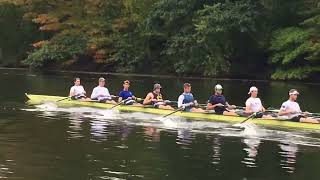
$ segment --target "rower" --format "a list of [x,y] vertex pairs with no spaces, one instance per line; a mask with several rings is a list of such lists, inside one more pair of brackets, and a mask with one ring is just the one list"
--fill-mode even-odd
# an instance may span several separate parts
[[221,115],[238,116],[235,111],[236,106],[234,105],[230,105],[226,100],[226,99],[222,93],[223,93],[223,87],[219,84],[217,84],[214,89],[215,90],[214,94],[210,97],[207,106],[207,110],[215,110],[215,113]]
[[121,103],[124,99],[124,104],[126,105],[130,105],[143,106],[139,103],[137,103],[135,99],[137,99],[129,89],[130,85],[130,81],[129,80],[125,80],[123,83],[123,89],[119,94],[118,102]]
[[192,93],[191,92],[191,84],[187,83],[186,83],[183,85],[184,91],[179,97],[178,100],[178,108],[183,108],[184,111],[189,112],[204,112],[206,111],[200,108],[196,108],[198,105],[197,101],[195,100]]
[[105,86],[105,79],[101,77],[98,82],[99,82],[99,85],[93,89],[91,96],[91,99],[94,100],[99,100],[97,101],[105,103],[118,104],[113,100],[112,99],[112,98],[110,94],[108,89]]
[[160,84],[156,83],[154,86],[153,91],[148,93],[143,102],[143,105],[152,105],[156,108],[163,109],[173,110],[175,108],[173,108],[169,105],[167,105],[165,101],[164,102],[163,97],[161,93],[161,88],[162,88]]
[[81,84],[81,81],[79,77],[75,77],[77,78],[74,78],[74,86],[73,86],[70,88],[69,97],[71,97],[72,100],[89,100],[91,99],[86,97],[86,92]]
[[289,92],[289,99],[282,104],[279,113],[279,117],[286,119],[290,120],[288,121],[298,122],[315,123],[319,123],[319,119],[308,117],[307,117],[309,113],[307,112],[302,112],[298,103],[296,102],[298,97],[299,93],[296,89],[291,89]]
[[245,111],[246,116],[250,116],[251,114],[256,113],[255,118],[266,118],[270,119],[274,117],[267,115],[265,115],[265,108],[264,108],[260,99],[260,98],[256,97],[258,96],[258,88],[257,88],[254,86],[252,86],[249,91],[248,94],[250,94],[250,96],[246,101],[245,106],[246,104]]

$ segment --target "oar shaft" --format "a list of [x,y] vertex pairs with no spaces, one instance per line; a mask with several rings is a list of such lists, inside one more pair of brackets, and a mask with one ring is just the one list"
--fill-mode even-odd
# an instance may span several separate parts
[[184,108],[178,108],[178,109],[162,117],[165,118],[175,113],[177,113],[177,112],[182,110]]
[[251,115],[246,119],[239,124],[242,124],[251,119],[252,117],[253,119],[256,115],[256,113],[254,113]]
[[56,101],[57,102],[59,102],[70,98],[71,97],[67,97]]

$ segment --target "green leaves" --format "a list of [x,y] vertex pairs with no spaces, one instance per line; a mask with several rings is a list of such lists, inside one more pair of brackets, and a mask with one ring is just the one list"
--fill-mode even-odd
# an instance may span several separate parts
[[[31,44],[39,48],[30,53],[25,63],[35,67],[46,67],[50,65],[55,65],[67,64],[68,60],[79,61],[79,55],[83,54],[95,63],[95,67],[102,67],[98,70],[147,73],[172,73],[180,75],[248,77],[253,74],[264,78],[269,77],[276,79],[309,78],[318,73],[320,54],[320,15],[319,2],[315,0],[308,1],[302,0],[171,0],[90,0],[86,1],[76,0],[65,1],[61,0],[32,0],[28,1],[16,1],[19,6],[19,11],[10,11],[0,8],[0,23],[5,22],[0,31],[0,40],[9,47],[15,46],[21,37],[15,36],[10,36],[10,42],[6,39],[11,29],[18,30],[14,33],[28,37],[23,46]],[[25,33],[20,33],[19,26],[23,15],[24,20],[33,19],[40,30],[37,34],[42,37],[31,38]],[[1,14],[6,14],[7,18],[1,18]],[[23,32],[28,30],[24,25]],[[16,21],[6,20],[16,18]],[[28,32],[33,30],[30,26]],[[74,64],[68,63],[69,67]]]
[[[272,53],[271,62],[277,65],[277,69],[272,75],[272,79],[304,79],[310,77],[315,73],[319,73],[320,65],[320,29],[319,31],[320,23],[320,15],[318,13],[306,19],[304,19],[302,23],[300,23],[299,27],[292,27],[282,28],[276,31],[272,34],[273,40],[272,38],[270,49]],[[319,13],[320,11],[314,11]]]
[[50,63],[60,63],[69,60],[75,56],[80,54],[84,54],[87,47],[86,48],[87,42],[87,40],[83,34],[76,31],[71,31],[67,32],[64,32],[59,34],[53,38],[52,38],[50,42],[45,44],[39,49],[37,49],[29,55],[27,59],[23,62],[30,65],[33,67],[42,67]]

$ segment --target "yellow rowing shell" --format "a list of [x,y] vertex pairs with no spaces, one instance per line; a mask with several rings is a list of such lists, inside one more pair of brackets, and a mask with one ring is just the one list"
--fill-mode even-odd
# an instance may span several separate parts
[[[64,106],[83,106],[100,108],[109,109],[115,105],[105,103],[80,101],[78,100],[64,99],[67,97],[41,95],[25,94],[29,100],[28,103],[33,104],[39,104],[47,102],[55,102],[59,105]],[[182,112],[178,112],[173,115],[198,120],[218,121],[222,122],[237,123],[241,122],[246,119],[245,117],[229,116],[220,115],[209,113],[204,113]],[[286,121],[282,120],[268,119],[253,119],[254,123],[256,124],[275,127],[290,128],[294,128],[314,130],[320,130],[320,124],[316,124],[295,122]],[[165,115],[174,111],[168,110],[159,109],[148,107],[142,107],[119,105],[121,106],[114,107],[120,111],[135,112],[141,112],[154,114]]]

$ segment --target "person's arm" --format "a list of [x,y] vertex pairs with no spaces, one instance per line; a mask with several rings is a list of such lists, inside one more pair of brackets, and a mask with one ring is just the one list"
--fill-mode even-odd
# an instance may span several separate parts
[[120,91],[118,100],[119,104],[123,99],[122,96],[122,92],[121,93]]
[[97,99],[98,95],[97,97],[97,90],[94,88],[91,95],[91,99]]
[[246,105],[245,108],[245,112],[248,113],[252,113],[251,108],[251,104],[249,100],[250,99],[248,99],[245,104]]
[[108,89],[106,87],[106,93],[107,99],[112,100],[112,98],[110,94]]
[[213,104],[209,102],[208,104],[207,102],[207,110],[213,110],[218,106],[222,106],[224,105],[220,103],[216,104]]
[[83,86],[80,87],[82,87],[83,95],[86,95],[86,92]]
[[152,98],[153,98],[151,93],[148,93],[143,102],[143,105],[147,105],[151,104],[152,100]]
[[194,104],[194,102],[187,103],[183,104],[184,96],[185,95],[180,95],[178,99],[178,108],[184,107],[188,107]]
[[261,111],[261,112],[265,112],[266,111],[264,107],[265,106],[262,106]]
[[74,87],[71,87],[69,94],[70,97],[75,96],[74,90],[75,92]]
[[288,115],[292,113],[293,112],[289,110],[291,109],[287,108],[288,107],[284,104],[283,103],[278,114],[279,116],[283,116]]
[[181,108],[183,105],[184,96],[182,95],[181,94],[178,98],[178,102],[177,105],[178,103],[178,108]]

